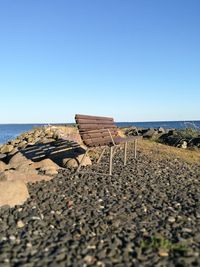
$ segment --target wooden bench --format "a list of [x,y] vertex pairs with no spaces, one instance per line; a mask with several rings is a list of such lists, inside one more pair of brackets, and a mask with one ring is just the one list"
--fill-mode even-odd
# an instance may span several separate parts
[[96,147],[102,147],[103,149],[98,159],[97,163],[99,163],[104,153],[106,148],[109,147],[110,149],[110,158],[109,171],[109,175],[112,175],[112,163],[113,157],[117,147],[121,144],[124,144],[124,166],[126,165],[127,157],[127,146],[128,142],[134,142],[134,156],[136,159],[136,154],[137,140],[143,138],[140,136],[136,136],[123,138],[118,135],[118,131],[117,127],[114,122],[113,118],[107,117],[92,116],[86,115],[80,115],[75,115],[75,120],[77,124],[80,135],[84,144],[86,145],[87,149],[77,169],[78,173],[84,160],[89,150],[93,149]]

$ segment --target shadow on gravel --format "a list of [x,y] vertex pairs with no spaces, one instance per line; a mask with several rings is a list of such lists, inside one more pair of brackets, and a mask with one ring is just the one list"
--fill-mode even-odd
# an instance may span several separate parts
[[30,145],[20,151],[26,158],[36,162],[44,159],[49,158],[59,165],[61,165],[64,158],[75,158],[79,155],[85,153],[85,150],[77,143],[76,142],[62,139],[59,139],[59,140],[47,143],[39,143],[34,145]]

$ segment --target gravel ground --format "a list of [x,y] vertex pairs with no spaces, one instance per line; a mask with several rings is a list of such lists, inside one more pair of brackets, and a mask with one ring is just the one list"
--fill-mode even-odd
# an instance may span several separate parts
[[[114,165],[114,175],[110,177],[99,174],[81,174],[73,176],[69,170],[61,171],[53,180],[29,185],[30,199],[23,205],[11,209],[4,207],[0,209],[0,266],[102,266],[200,266],[200,175],[199,166],[188,164],[174,158],[170,159],[159,159],[153,158],[140,152],[136,162],[129,151],[128,165],[124,168],[118,154],[115,158]],[[102,172],[108,169],[108,163],[105,159],[98,167],[92,166],[87,169]]]

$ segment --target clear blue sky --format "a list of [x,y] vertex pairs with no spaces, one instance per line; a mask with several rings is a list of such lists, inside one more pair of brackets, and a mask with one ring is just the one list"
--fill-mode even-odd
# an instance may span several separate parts
[[1,108],[0,123],[72,122],[76,113],[114,116],[117,121],[191,120],[200,119],[200,0],[194,0],[55,0],[0,0],[0,104]]

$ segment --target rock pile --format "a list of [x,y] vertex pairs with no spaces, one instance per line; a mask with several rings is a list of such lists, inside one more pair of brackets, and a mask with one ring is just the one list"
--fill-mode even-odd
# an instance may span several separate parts
[[125,129],[125,134],[129,136],[134,135],[132,136],[139,135],[143,136],[143,138],[151,139],[155,141],[169,145],[178,147],[186,149],[187,147],[191,148],[193,147],[200,148],[200,131],[192,129],[180,129],[182,130],[173,129],[155,128],[141,128],[132,127]]
[[[35,183],[43,180],[48,181],[58,174],[58,170],[62,168],[72,168],[77,167],[85,151],[84,148],[80,148],[80,137],[75,127],[61,127],[49,126],[45,127],[37,128],[21,135],[15,139],[0,147],[0,179],[2,187],[6,189],[3,193],[10,195],[10,189],[13,181],[13,187],[15,187],[15,182],[24,183],[24,189],[27,183]],[[9,198],[5,198],[4,194],[0,194],[0,206],[14,204],[16,201],[16,205],[22,202],[20,198],[17,202],[17,194],[12,203],[10,202]],[[88,155],[85,159],[84,165],[91,165],[91,161]],[[60,159],[59,166],[54,160]],[[9,181],[9,185],[7,188],[6,185]],[[28,193],[24,195],[28,197]],[[69,149],[71,153],[68,153]],[[25,196],[23,199],[26,200]]]

